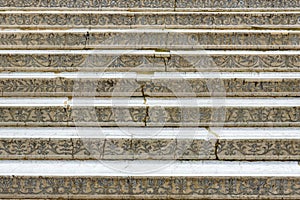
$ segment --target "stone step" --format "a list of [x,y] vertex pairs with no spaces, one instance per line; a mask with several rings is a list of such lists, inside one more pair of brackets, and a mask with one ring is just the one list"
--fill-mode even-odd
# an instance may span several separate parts
[[79,97],[59,98],[27,98],[0,98],[0,126],[101,126],[149,126],[162,127],[173,126],[177,127],[200,126],[235,126],[239,127],[248,126],[300,126],[300,102],[298,98],[197,98],[150,98],[146,97],[142,98],[83,98]]
[[296,30],[219,30],[197,29],[108,29],[95,29],[91,30],[87,29],[50,30],[18,30],[11,29],[0,31],[0,49],[24,49],[28,50],[33,49],[75,49],[79,50],[86,49],[119,49],[123,50],[144,49],[155,49],[161,51],[171,50],[202,49],[235,50],[240,49],[259,50],[284,49],[293,50],[300,49],[300,31]]
[[0,159],[66,159],[79,159],[112,160],[133,159],[138,160],[142,159],[147,160],[171,160],[190,159],[194,160],[205,159],[216,159],[215,150],[216,139],[214,135],[210,134],[207,130],[200,128],[186,128],[182,129],[178,128],[129,128],[125,127],[119,128],[92,128],[88,127],[82,128],[1,128],[0,143]]
[[12,72],[16,71],[31,72],[86,72],[139,72],[143,73],[152,72],[161,72],[165,71],[172,72],[189,72],[216,71],[220,72],[225,71],[249,72],[270,71],[293,72],[300,71],[300,51],[233,51],[217,51],[207,50],[199,51],[195,50],[189,51],[177,51],[163,52],[151,50],[83,50],[79,51],[65,50],[0,50],[0,70],[3,72]]
[[56,28],[140,28],[144,28],[148,29],[153,28],[177,28],[181,29],[196,28],[205,28],[212,29],[216,28],[227,29],[276,28],[285,29],[300,28],[300,23],[298,19],[300,18],[300,12],[216,12],[132,12],[120,11],[116,12],[86,11],[37,11],[33,12],[23,11],[12,11],[0,13],[0,28]]
[[168,10],[172,11],[174,10],[195,11],[204,10],[202,11],[221,10],[219,11],[228,10],[240,10],[244,11],[259,10],[284,10],[282,11],[291,10],[299,10],[300,4],[299,0],[267,0],[263,1],[251,0],[246,0],[242,2],[236,0],[232,1],[222,0],[207,1],[199,0],[188,1],[184,0],[167,1],[161,0],[142,0],[138,1],[130,0],[132,1],[124,0],[109,0],[105,1],[99,0],[79,0],[75,1],[71,0],[53,0],[55,1],[29,0],[23,1],[17,0],[1,0],[0,5],[1,9],[6,10],[47,10],[51,9],[56,10],[141,10],[153,10],[157,11],[164,10]]
[[191,197],[195,199],[207,199],[213,197],[216,199],[236,198],[241,199],[298,199],[299,195],[298,191],[300,179],[300,168],[297,162],[250,162],[194,161],[175,161],[171,163],[167,161],[56,161],[1,161],[0,166],[0,183],[2,190],[0,190],[0,198],[46,198],[109,199],[119,199],[121,195],[123,199],[190,199]]
[[140,74],[132,72],[108,73],[110,72],[98,73],[83,73],[80,72],[76,73],[0,73],[0,91],[2,97],[10,97],[25,96],[23,97],[69,96],[78,97],[78,96],[101,97],[140,97],[144,96],[161,97],[215,97],[219,96],[223,97],[256,96],[273,97],[280,96],[300,96],[300,73],[294,72],[273,72],[245,73],[238,72],[232,73],[207,72],[199,73],[188,72],[184,73],[176,72],[156,72],[152,74]]
[[33,159],[54,160],[62,159],[67,160],[121,160],[125,159],[134,160],[222,160],[300,160],[300,143],[299,128],[213,128],[209,129],[197,128],[120,128],[102,128],[88,127],[82,128],[78,127],[76,128],[1,128],[0,143],[0,160],[9,160],[22,159],[29,160]]

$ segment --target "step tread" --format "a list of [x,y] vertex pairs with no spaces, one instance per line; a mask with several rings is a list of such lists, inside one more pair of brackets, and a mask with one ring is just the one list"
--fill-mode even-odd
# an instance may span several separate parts
[[[217,176],[221,177],[230,176],[257,176],[262,177],[266,176],[283,177],[289,176],[300,177],[300,168],[297,162],[251,162],[217,161],[145,161],[81,161],[5,161],[0,162],[0,176],[83,176],[108,176],[112,177],[119,176],[158,176],[170,176],[174,177],[183,176],[189,176],[193,177],[204,176]],[[159,171],[144,173],[146,167],[159,169]],[[117,171],[113,169],[117,167]]]

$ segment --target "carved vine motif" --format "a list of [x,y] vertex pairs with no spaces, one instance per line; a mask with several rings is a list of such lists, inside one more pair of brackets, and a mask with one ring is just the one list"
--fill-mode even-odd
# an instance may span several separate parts
[[218,145],[217,152],[219,158],[224,159],[251,159],[255,160],[262,159],[260,160],[269,159],[287,159],[285,158],[292,159],[299,159],[300,153],[300,142],[297,140],[253,140],[254,139],[245,141],[239,140],[221,140]]
[[74,14],[66,13],[68,14],[51,14],[47,13],[39,14],[4,14],[0,14],[0,26],[7,27],[13,26],[14,27],[19,27],[23,26],[26,27],[30,26],[34,27],[38,26],[45,27],[86,27],[90,26],[95,27],[119,27],[144,26],[148,28],[152,26],[166,26],[173,27],[173,26],[186,28],[187,26],[200,27],[216,28],[217,27],[236,27],[240,26],[244,27],[261,26],[299,26],[300,24],[299,20],[300,15],[295,13],[277,14],[279,13],[265,14],[250,14],[240,13],[228,14],[220,13],[216,14],[212,13],[198,14],[200,13],[186,14],[143,14],[139,13],[131,14],[82,14],[78,13]]
[[[213,70],[222,71],[261,71],[265,70],[272,71],[300,71],[300,55],[216,55],[205,55],[189,56],[171,55],[169,59],[145,55],[120,55],[116,56],[95,54],[96,55],[50,54],[38,54],[28,55],[12,54],[6,55],[2,54],[0,57],[1,69],[5,70],[30,71],[46,70],[53,71],[85,71],[89,70],[94,71],[108,71],[112,70],[117,71],[135,71],[135,67],[138,70],[145,70],[150,71],[154,69],[158,71],[165,71],[165,67],[170,71],[209,71]],[[189,59],[193,60],[197,59],[200,63],[192,64],[188,62]],[[211,66],[218,66],[214,68]],[[143,65],[148,67],[142,67]]]
[[267,0],[263,1],[251,0],[246,0],[242,1],[236,0],[229,1],[225,0],[216,0],[212,1],[206,0],[205,1],[201,0],[186,1],[186,0],[167,1],[161,0],[142,0],[138,1],[132,0],[104,0],[87,0],[83,1],[63,0],[28,0],[24,1],[20,0],[0,0],[0,7],[18,7],[22,8],[26,7],[47,8],[93,8],[97,9],[102,8],[118,8],[116,7],[123,8],[173,8],[171,9],[178,8],[227,8],[279,8],[299,8],[300,4],[299,0],[292,0],[294,1],[286,0]]
[[217,32],[219,33],[211,32],[188,33],[166,32],[124,32],[120,33],[111,31],[103,33],[99,32],[93,32],[87,33],[83,32],[61,33],[16,33],[0,33],[0,47],[5,48],[16,49],[14,48],[28,49],[29,46],[33,49],[55,48],[56,49],[77,49],[94,48],[107,49],[108,47],[113,48],[124,48],[128,49],[145,48],[149,47],[154,48],[187,49],[193,48],[208,49],[242,49],[246,48],[251,49],[278,49],[279,47],[283,49],[297,49],[300,45],[300,34],[297,32],[291,32],[287,34],[268,32],[264,33],[258,32]]
[[290,198],[297,197],[300,192],[299,178],[292,178],[286,177],[282,178],[262,177],[192,177],[167,177],[163,178],[155,177],[93,177],[88,178],[80,177],[57,177],[53,178],[49,177],[2,177],[0,180],[0,196],[5,198],[5,195],[22,195],[34,197],[38,195],[38,197],[55,197],[59,196],[61,197],[70,196],[78,197],[84,195],[94,196],[105,195],[129,195],[132,197],[136,195],[172,196],[176,197],[180,196],[184,197],[188,195],[194,195],[200,198],[206,198],[206,195],[214,195],[221,198],[238,197],[242,195],[246,197],[259,198]]

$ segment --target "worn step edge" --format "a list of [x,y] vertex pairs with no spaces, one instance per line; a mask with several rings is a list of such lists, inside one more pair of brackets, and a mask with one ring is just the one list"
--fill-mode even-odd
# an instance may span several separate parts
[[120,128],[113,127],[109,128],[84,127],[70,128],[8,128],[2,127],[0,137],[0,159],[4,160],[27,159],[25,160],[38,159],[53,160],[57,159],[72,160],[119,160],[123,159],[136,160],[211,160],[282,160],[300,160],[300,148],[298,144],[300,141],[299,128],[217,128],[204,129],[200,128],[128,128],[124,127]]
[[283,29],[300,28],[300,23],[297,21],[300,16],[300,12],[121,12],[79,11],[60,12],[56,11],[28,12],[29,11],[13,12],[8,12],[0,13],[0,27],[5,28],[78,28],[82,27],[85,28],[130,28],[179,28],[183,29],[194,28],[220,28],[224,29],[257,28],[278,28]]
[[[0,197],[3,198],[14,196],[14,198],[42,197],[51,198],[98,198],[103,197],[120,198],[120,195],[125,198],[152,198],[168,198],[186,199],[190,198],[199,199],[215,198],[222,199],[226,198],[259,199],[280,199],[285,198],[294,199],[299,197],[298,190],[300,175],[300,168],[297,162],[222,162],[218,161],[186,162],[175,161],[171,163],[167,161],[94,161],[1,161],[0,166],[1,185],[3,189],[0,193]],[[211,189],[207,189],[207,183],[209,183]],[[253,185],[261,185],[257,188]],[[60,190],[56,190],[58,186]]]
[[152,74],[140,74],[132,72],[124,72],[114,73],[110,72],[96,73],[88,73],[84,72],[72,73],[35,73],[31,72],[29,73],[0,73],[0,92],[2,97],[17,96],[33,96],[37,97],[48,96],[88,96],[95,97],[104,96],[108,97],[131,96],[139,97],[143,96],[170,97],[172,96],[181,97],[191,96],[189,97],[206,96],[214,97],[221,96],[225,97],[252,96],[300,96],[300,89],[298,86],[300,83],[300,73],[294,72],[284,72],[280,73],[276,72],[243,73],[239,72],[231,73],[223,73],[205,72],[199,73],[161,72],[155,72]]
[[62,98],[0,98],[1,126],[121,126],[157,126],[161,127],[172,126],[178,127],[199,126],[248,126],[300,126],[300,116],[298,115],[300,107],[300,101],[296,98],[203,98],[124,98]]
[[88,49],[124,49],[128,50],[133,49],[165,49],[169,50],[190,49],[250,49],[254,50],[263,49],[280,49],[284,50],[291,49],[297,50],[300,46],[300,31],[290,30],[230,30],[186,29],[182,30],[174,29],[100,29],[87,30],[89,29],[55,30],[39,30],[34,31],[22,30],[24,31],[10,29],[12,30],[2,30],[0,33],[0,49]]
[[151,50],[60,50],[0,50],[0,69],[3,71],[20,71],[33,72],[44,71],[65,72],[70,71],[87,72],[101,72],[138,72],[142,73],[164,71],[182,72],[224,71],[245,71],[249,72],[258,71],[284,71],[289,72],[300,71],[300,51],[223,51],[221,50],[217,51],[208,50],[196,51],[177,51],[163,52]]

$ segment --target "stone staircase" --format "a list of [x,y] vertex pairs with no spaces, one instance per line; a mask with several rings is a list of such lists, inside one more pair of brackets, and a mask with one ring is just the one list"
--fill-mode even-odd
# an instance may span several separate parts
[[0,91],[2,95],[0,102],[0,199],[300,199],[300,47],[300,0],[295,0],[230,0],[211,1],[205,0],[175,0],[171,1],[155,0],[0,0]]

